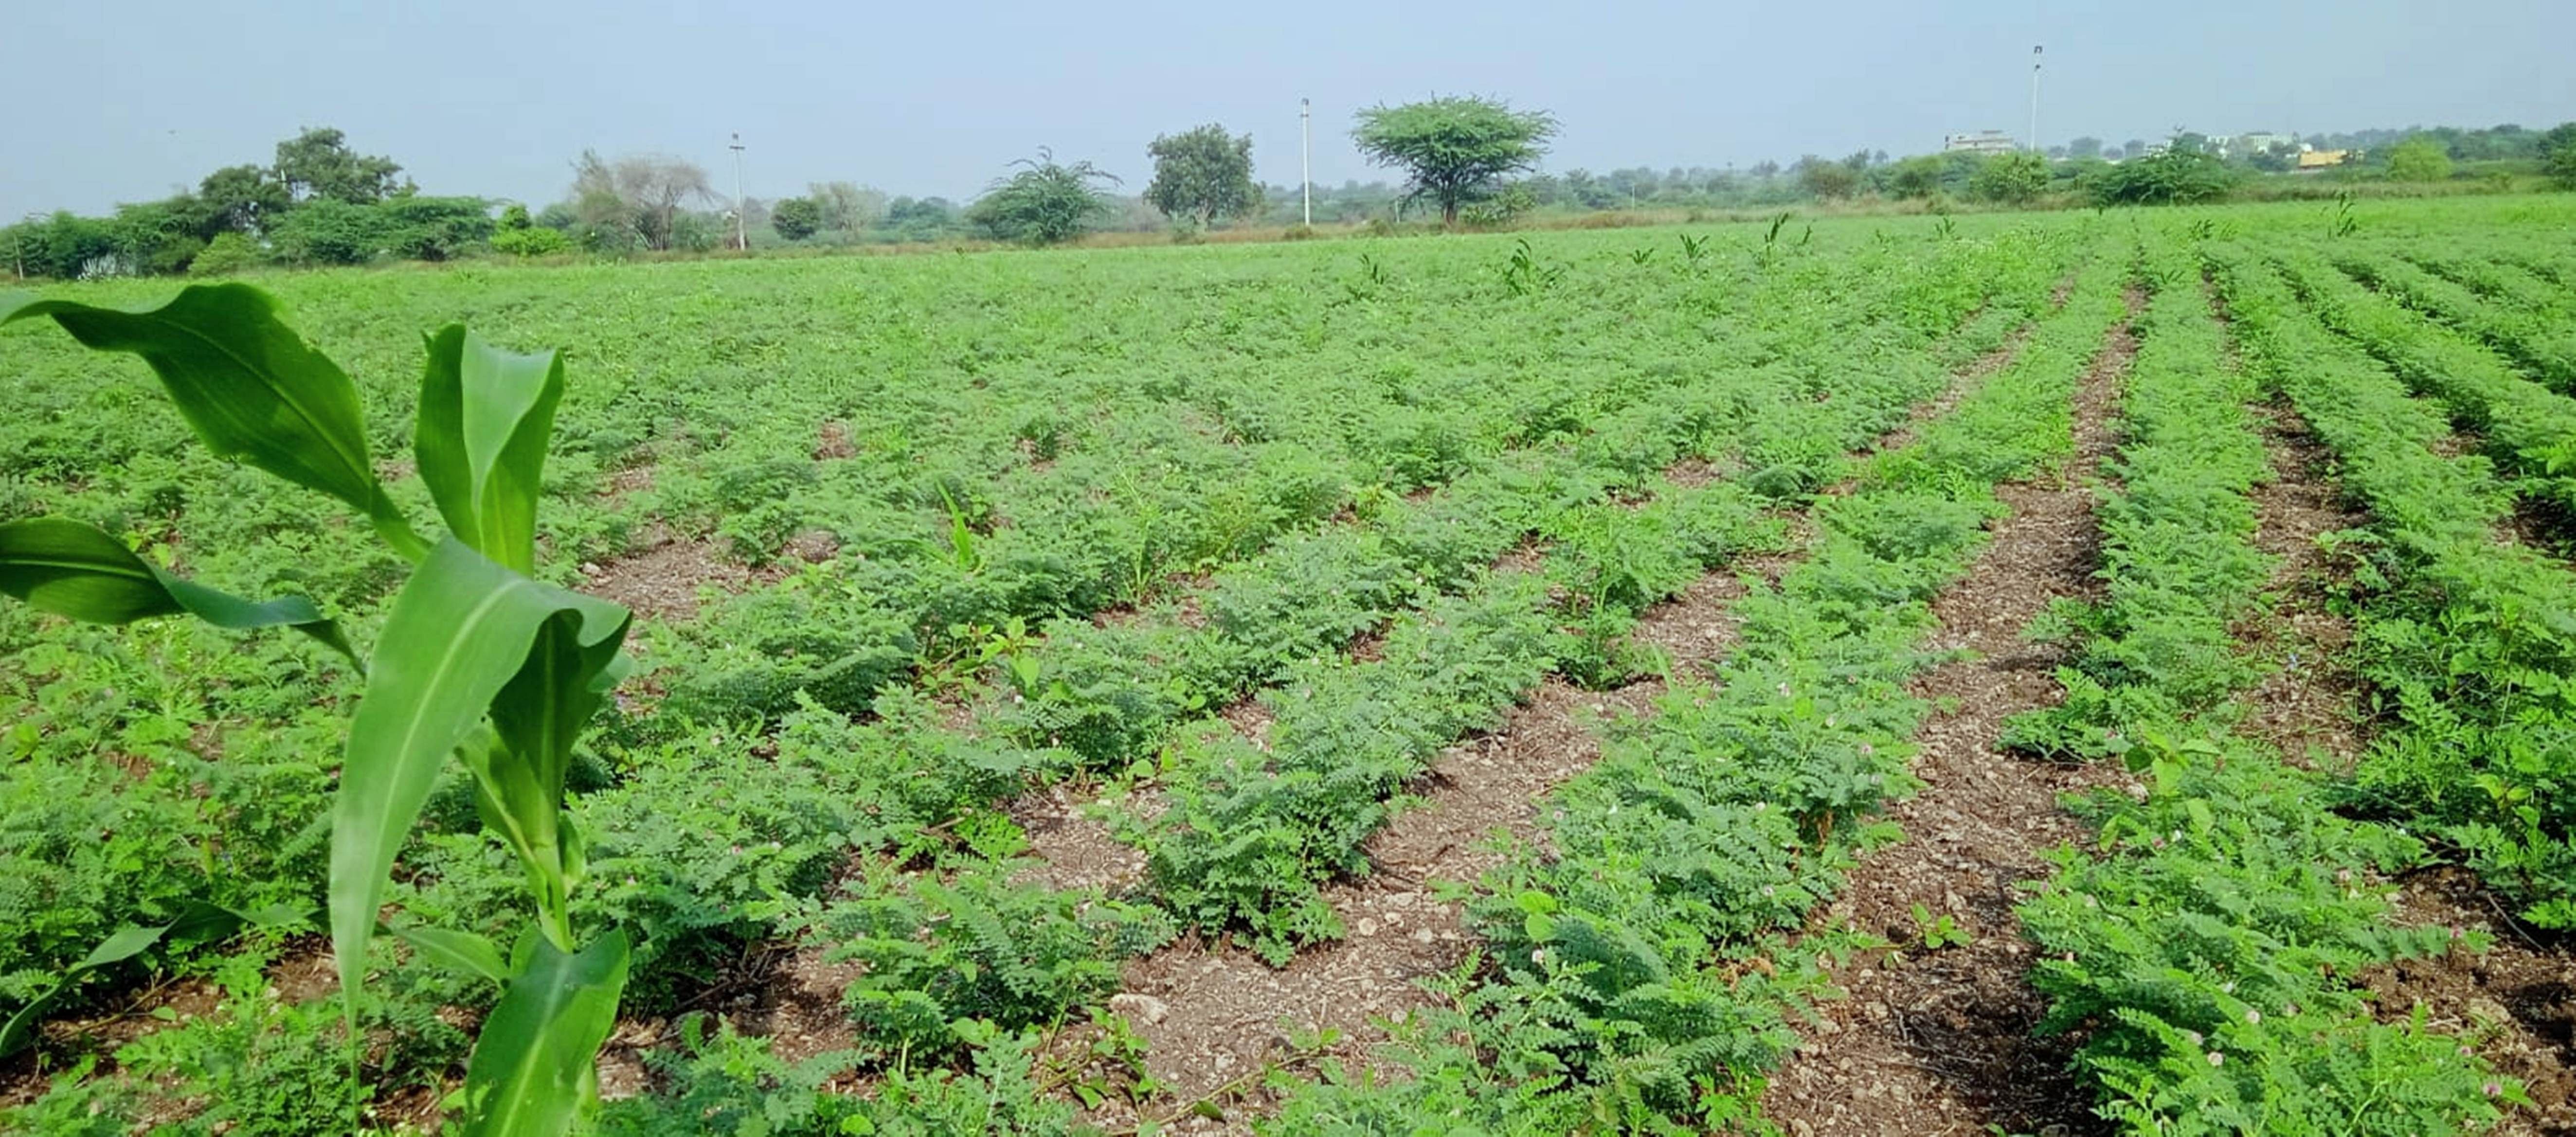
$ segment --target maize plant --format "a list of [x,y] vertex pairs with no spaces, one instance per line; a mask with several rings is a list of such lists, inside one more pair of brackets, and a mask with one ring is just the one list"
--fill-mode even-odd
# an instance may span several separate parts
[[254,602],[166,573],[107,532],[66,518],[41,517],[0,524],[0,590],[50,614],[105,624],[187,615],[233,630],[287,627],[346,657],[365,677],[333,806],[327,907],[353,1056],[358,1045],[355,1001],[394,861],[451,755],[470,773],[482,819],[526,868],[534,916],[511,951],[468,932],[414,927],[397,932],[421,953],[503,984],[469,1060],[464,1098],[468,1133],[499,1136],[562,1134],[597,1101],[595,1055],[612,1026],[629,959],[626,933],[613,930],[587,945],[576,943],[567,903],[583,872],[582,842],[561,802],[575,742],[625,668],[619,653],[631,616],[619,606],[533,580],[540,473],[564,379],[559,355],[502,352],[455,324],[429,336],[414,438],[415,463],[449,534],[427,540],[388,496],[369,455],[357,389],[342,370],[288,327],[264,292],[239,284],[190,287],[159,309],[131,311],[0,293],[0,324],[47,316],[89,349],[137,354],[152,368],[190,428],[217,454],[346,503],[413,567],[371,651],[364,651],[303,596]]

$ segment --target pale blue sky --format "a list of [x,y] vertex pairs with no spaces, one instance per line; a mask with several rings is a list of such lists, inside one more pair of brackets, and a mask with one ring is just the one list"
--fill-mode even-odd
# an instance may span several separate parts
[[18,6],[0,21],[9,63],[0,70],[0,219],[61,207],[85,211],[161,196],[222,164],[268,161],[275,142],[307,124],[341,126],[362,151],[392,155],[429,191],[554,201],[579,150],[669,152],[702,161],[729,193],[728,132],[744,135],[748,192],[770,198],[828,178],[962,198],[1037,145],[1096,162],[1140,187],[1150,137],[1212,119],[1253,135],[1264,181],[1297,180],[1297,98],[1314,99],[1316,180],[1375,177],[1345,136],[1354,108],[1437,93],[1484,92],[1557,113],[1565,125],[1550,168],[1745,164],[1867,148],[1921,153],[1951,130],[2025,130],[2030,46],[2045,43],[2042,140],[2155,138],[2180,125],[2211,133],[2513,122],[2540,127],[2576,117],[2576,0],[2248,0],[1734,3],[1304,3],[1285,5],[862,4],[769,0],[720,5],[627,0],[413,2],[103,0]]

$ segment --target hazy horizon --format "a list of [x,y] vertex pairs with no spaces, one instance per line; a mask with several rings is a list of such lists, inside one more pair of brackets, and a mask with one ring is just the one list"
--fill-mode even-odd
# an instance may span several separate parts
[[276,142],[307,126],[338,126],[360,152],[391,155],[426,192],[550,202],[563,197],[577,153],[668,153],[704,164],[721,194],[734,188],[729,134],[742,133],[744,191],[768,200],[829,179],[962,200],[1037,147],[1096,163],[1141,189],[1150,138],[1212,120],[1252,137],[1261,181],[1298,182],[1298,98],[1314,100],[1314,180],[1321,185],[1389,176],[1358,157],[1346,136],[1355,109],[1439,93],[1486,93],[1556,114],[1564,126],[1547,168],[1717,167],[1882,149],[1897,155],[1935,150],[1947,132],[2027,132],[2031,45],[2046,45],[2039,132],[2044,145],[2088,134],[2113,144],[2191,130],[2329,132],[2416,125],[2544,127],[2576,117],[2576,77],[2559,46],[2576,37],[2576,5],[2540,0],[2470,0],[2427,13],[2395,0],[2257,6],[2188,0],[2132,15],[2073,13],[2026,0],[1931,6],[1860,0],[1817,31],[1802,10],[1607,4],[1572,15],[1522,2],[1460,14],[1330,2],[1286,18],[1152,4],[1079,20],[1023,3],[891,14],[795,2],[738,13],[688,5],[458,3],[430,11],[349,11],[315,0],[286,0],[253,23],[203,5],[140,0],[22,16],[1,93],[19,107],[0,168],[0,219],[162,198],[224,165],[269,162]]

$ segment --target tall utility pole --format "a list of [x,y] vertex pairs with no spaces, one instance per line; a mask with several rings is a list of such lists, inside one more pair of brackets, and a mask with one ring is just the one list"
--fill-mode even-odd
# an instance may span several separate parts
[[739,132],[733,132],[730,147],[734,156],[736,191],[734,209],[737,225],[737,250],[747,251],[746,211],[742,190],[742,154],[745,148],[739,139]]
[[2029,147],[2035,153],[2040,150],[2038,131],[2038,126],[2042,45],[2035,45],[2033,49],[2033,61],[2031,81]]
[[1309,99],[1301,98],[1301,193],[1303,200],[1303,222],[1310,229],[1312,220],[1311,201],[1310,138],[1311,103]]

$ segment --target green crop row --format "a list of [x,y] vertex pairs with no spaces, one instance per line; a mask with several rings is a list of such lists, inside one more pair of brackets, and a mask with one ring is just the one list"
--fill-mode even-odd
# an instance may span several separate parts
[[[1350,470],[1318,456],[1350,452],[1325,436],[1351,428],[1331,419],[1252,448],[1182,428],[1197,395],[1133,396],[1120,384],[1086,381],[1101,414],[1064,414],[1073,444],[1043,477],[1014,445],[1017,415],[1070,404],[1078,393],[1024,369],[1002,369],[1024,402],[1005,403],[991,385],[931,380],[920,358],[902,366],[924,382],[876,405],[884,449],[816,463],[765,419],[711,388],[749,373],[726,364],[650,397],[680,400],[669,411],[602,400],[640,361],[610,354],[602,376],[584,366],[563,411],[568,441],[608,421],[721,423],[725,445],[663,468],[727,481],[734,455],[774,460],[787,482],[744,482],[741,509],[810,493],[890,485],[879,537],[817,505],[816,516],[847,544],[843,555],[721,606],[696,628],[651,628],[644,657],[661,665],[669,721],[720,723],[793,709],[798,693],[839,710],[864,713],[874,692],[916,666],[925,636],[1098,600],[1099,556],[1152,559],[1136,541],[1166,539],[1244,501],[1232,540],[1246,548],[1348,503]],[[22,997],[124,920],[184,896],[251,910],[310,894],[322,845],[315,824],[330,787],[319,736],[356,687],[330,660],[273,639],[247,643],[174,624],[120,639],[13,609],[0,613],[16,767],[0,807],[0,881],[0,1000]],[[280,495],[163,492],[243,478],[185,448],[150,443],[166,416],[126,416],[146,443],[79,435],[103,404],[159,396],[124,375],[91,383],[14,335],[0,342],[37,405],[4,432],[27,502],[107,522],[204,580],[256,592],[304,591],[364,632],[393,561],[352,559],[352,543],[311,541],[337,524]],[[1602,344],[1564,304],[1471,328],[1577,344],[1585,360],[1540,380],[1479,365],[1475,385],[1413,384],[1484,420],[1471,434],[1501,438],[1530,422],[1552,449],[1659,393],[1725,386],[1638,336]],[[1965,305],[1950,295],[1993,278],[1970,254],[1892,273],[1893,259],[1783,265],[1762,287],[1672,272],[1646,291],[1612,281],[1609,297],[1680,296],[1689,314],[1663,326],[1748,361],[1778,355],[1778,303],[1817,290],[1890,309]],[[772,415],[810,434],[814,419],[845,412],[843,382],[811,375],[764,381]],[[1263,388],[1279,407],[1322,406],[1362,424],[1391,394],[1316,393],[1272,376]],[[48,452],[126,454],[128,461],[78,483],[37,480]],[[1025,514],[987,534],[985,514],[968,517],[968,555],[957,555],[946,507],[961,495]],[[891,466],[920,459],[932,467],[995,467],[1027,493]],[[555,487],[553,516],[588,517],[629,507],[591,502],[579,480]],[[673,728],[632,721],[620,725],[633,744],[650,747]],[[384,399],[389,376],[368,370],[368,393]],[[643,509],[687,511],[650,491]],[[1384,330],[1396,319],[1332,312]],[[601,773],[611,778],[632,760],[610,754]],[[327,311],[348,295],[307,296]],[[1040,500],[1074,503],[1050,515]]]
[[1154,882],[1173,909],[1192,923],[1215,930],[1241,920],[1264,956],[1279,964],[1301,943],[1339,935],[1338,923],[1316,890],[1318,882],[1364,869],[1357,847],[1391,815],[1394,792],[1426,770],[1444,746],[1471,730],[1491,727],[1577,647],[1562,622],[1589,617],[1627,618],[1742,550],[1776,544],[1781,528],[1742,487],[1721,483],[1666,495],[1587,535],[1620,547],[1576,553],[1585,537],[1561,539],[1544,572],[1505,571],[1483,577],[1460,598],[1434,603],[1394,624],[1377,659],[1357,663],[1327,659],[1297,667],[1261,699],[1273,715],[1266,750],[1226,731],[1188,739],[1169,759],[1170,808],[1132,835],[1147,852]]
[[1283,1133],[1417,1132],[1472,1126],[1486,1132],[1701,1132],[1748,1121],[1760,1076],[1793,1042],[1785,1017],[1817,982],[1782,936],[1835,889],[1855,852],[1896,835],[1870,817],[1908,786],[1909,739],[1929,707],[1905,692],[1905,680],[1938,658],[1920,646],[1932,626],[1930,597],[1964,570],[1991,520],[2004,512],[1993,485],[2032,474],[2071,451],[2071,389],[2120,312],[2122,266],[2107,257],[2084,267],[2064,310],[2042,322],[2018,356],[1906,447],[1870,461],[1852,493],[1819,500],[1806,561],[1738,603],[1743,639],[1710,681],[1678,681],[1653,716],[1615,732],[1600,762],[1552,795],[1544,812],[1550,850],[1526,849],[1480,885],[1469,913],[1490,954],[1444,987],[1444,1006],[1416,1017],[1397,1053],[1414,1076],[1384,1083],[1330,1077],[1293,1097],[1271,1130]]
[[2485,348],[2354,284],[2313,255],[2294,250],[2281,254],[2289,281],[2326,325],[2354,339],[2417,392],[2431,397],[2447,407],[2454,422],[2481,437],[2487,451],[2513,476],[2516,493],[2563,509],[2576,505],[2576,398],[2558,394],[2522,376]]
[[[1643,610],[1740,552],[1773,546],[1780,533],[1741,486],[1722,483],[1697,490],[1667,486],[1644,509],[1594,503],[1560,505],[1535,525],[1549,551],[1544,588],[1508,575],[1487,581],[1498,590],[1434,621],[1458,625],[1423,649],[1406,642],[1423,625],[1399,622],[1382,659],[1346,669],[1327,664],[1295,675],[1285,693],[1264,696],[1277,720],[1267,754],[1221,729],[1198,737],[1169,765],[1172,805],[1153,825],[1129,825],[1130,839],[1147,850],[1155,884],[1187,920],[1212,930],[1240,923],[1263,955],[1282,963],[1299,943],[1339,934],[1316,884],[1361,868],[1357,845],[1389,816],[1388,795],[1425,769],[1441,748],[1467,730],[1486,725],[1554,668],[1599,685],[1627,673],[1609,647]],[[1922,353],[1864,355],[1848,342],[1839,353],[1821,353],[1820,382],[1866,376],[1869,380],[1760,408],[1744,437],[1800,440],[1795,476],[1779,477],[1784,461],[1749,452],[1747,484],[1787,494],[1809,488],[1931,392],[1943,371]],[[1571,640],[1548,635],[1551,622],[1570,625]]]
[[2483,1065],[2419,1017],[2383,1024],[2353,982],[2363,968],[2450,949],[2445,929],[2390,929],[2382,874],[2422,862],[2424,847],[2400,829],[2336,816],[2318,774],[2291,769],[2263,744],[2234,737],[2229,723],[2247,708],[2234,701],[2259,674],[2236,654],[2230,627],[2259,610],[2269,561],[2254,548],[2253,486],[2271,475],[2249,410],[2261,384],[2230,365],[2190,248],[2178,240],[2149,238],[2144,265],[2155,290],[2123,401],[2117,492],[2100,508],[2106,593],[2099,607],[2072,620],[2078,662],[2061,672],[2066,703],[2014,723],[2020,741],[2056,755],[2118,757],[2146,778],[2139,796],[2106,789],[2077,804],[2100,833],[2095,848],[2060,850],[2054,875],[2018,911],[2040,958],[2031,981],[2051,1002],[2042,1033],[2078,1033],[2077,1061],[2097,1083],[2100,1114],[2131,1134],[2447,1133],[2496,1117]]
[[2066,695],[2057,706],[2019,716],[2007,726],[2005,744],[2050,756],[2099,757],[2120,753],[2137,739],[2137,725],[2184,721],[2219,708],[2254,674],[2234,651],[2229,625],[2255,607],[2270,565],[2249,543],[2257,518],[2246,490],[2266,477],[2269,461],[2246,408],[2258,385],[2223,360],[2223,338],[2198,285],[2198,265],[2162,242],[2148,241],[2142,270],[2153,300],[2134,325],[2141,342],[2130,369],[2120,421],[2125,444],[2104,470],[2120,487],[2099,508],[2105,598],[2097,606],[2063,602],[2040,631],[2075,641],[2073,659],[2057,673]]
[[2279,387],[2342,462],[2341,481],[2371,511],[2370,537],[2355,568],[2370,595],[2357,617],[2357,663],[2392,725],[2360,763],[2353,789],[2361,809],[2404,821],[2423,820],[2540,925],[2576,926],[2576,719],[2576,580],[2564,565],[2497,536],[2510,500],[2482,457],[2446,457],[2437,448],[2449,432],[2441,409],[2414,398],[2386,367],[2325,329],[2281,279],[2241,247],[2214,246],[2207,250],[2249,361],[2268,384]]
[[2509,265],[2477,258],[2412,251],[2400,257],[2338,251],[2333,259],[2340,268],[2416,310],[2432,315],[2514,360],[2540,382],[2564,394],[2576,390],[2576,328],[2570,327],[2570,296]]
[[[577,770],[573,807],[584,831],[603,837],[592,850],[592,887],[578,895],[574,918],[584,930],[624,926],[641,937],[630,1002],[640,1013],[669,1006],[715,976],[746,940],[804,926],[826,942],[858,934],[811,900],[848,859],[888,852],[898,858],[953,855],[947,839],[961,829],[1009,828],[987,809],[1032,779],[1062,770],[1068,758],[996,701],[981,718],[1000,738],[960,735],[933,725],[942,713],[926,696],[842,670],[849,684],[830,692],[805,682],[770,688],[785,705],[780,727],[765,731],[665,714],[618,723],[599,759]],[[1219,570],[1187,603],[1224,624],[1226,635],[1199,636],[1192,646],[1226,685],[1258,683],[1303,651],[1301,636],[1344,637],[1363,623],[1373,626],[1396,609],[1347,603],[1352,587],[1386,564],[1383,547],[1404,557],[1403,590],[1380,599],[1399,608],[1465,579],[1536,522],[1515,495],[1596,499],[1687,451],[1726,451],[1787,470],[1801,454],[1793,447],[1695,437],[1696,423],[1762,423],[1810,402],[1847,374],[1855,395],[1878,384],[1927,383],[1921,366],[1852,366],[1847,373],[1797,357],[1800,340],[1826,333],[1886,356],[1945,332],[1990,289],[1998,293],[1986,316],[1944,347],[1969,352],[2000,337],[2014,307],[2034,304],[2046,291],[2047,243],[2031,256],[1963,242],[1933,250],[1893,250],[1819,268],[1782,267],[1774,276],[1782,299],[1823,293],[1790,319],[1787,304],[1743,303],[1749,324],[1708,323],[1703,330],[1743,379],[1683,391],[1675,379],[1640,390],[1670,409],[1594,412],[1598,399],[1549,413],[1572,416],[1419,499],[1382,494],[1362,517],[1365,532],[1274,528],[1273,551]],[[451,790],[432,805],[436,831],[405,859],[415,870],[394,899],[407,911],[457,926],[488,929],[517,885],[509,864],[476,832],[469,799]],[[464,1037],[433,1013],[441,1006],[487,1003],[491,992],[389,954],[375,962],[380,1004],[369,1011],[399,1043],[367,1077],[379,1085],[437,1070],[460,1055]],[[768,615],[804,640],[739,646],[816,656],[839,624],[871,609],[851,602],[854,576],[874,571],[889,588],[917,578],[923,562],[951,567],[978,562],[849,556],[804,570],[742,603],[786,605]],[[244,806],[258,806],[285,828],[303,824],[326,787],[312,763],[234,767],[196,758],[189,733],[162,734],[171,766],[199,778],[259,771],[267,780],[242,784]],[[958,892],[932,906],[883,909],[893,884],[856,894],[884,911],[945,912],[937,904],[1084,904],[1076,894]],[[52,840],[76,826],[60,824],[59,808],[131,804],[56,787],[53,812],[28,816]],[[169,820],[216,830],[187,811],[201,798],[176,776],[144,800],[165,805]],[[247,855],[312,857],[319,845],[230,833]],[[1012,643],[1013,632],[986,630],[1003,643],[992,674],[1007,674],[1015,657],[1079,642]],[[29,906],[100,921],[115,909],[74,910],[74,896],[30,890]],[[98,861],[110,874],[99,882],[116,892],[119,873],[169,871],[158,857]],[[225,736],[228,757],[253,753],[243,743],[268,740],[257,718]],[[841,712],[872,689],[874,722],[849,724]],[[224,874],[260,863],[209,857],[194,871]],[[96,653],[36,654],[67,666],[94,664]],[[1876,399],[1843,400],[1848,414],[1884,415]],[[274,697],[289,712],[312,698],[291,685]],[[139,839],[163,844],[184,824],[148,829]],[[184,702],[166,712],[174,723],[204,721]],[[241,675],[274,681],[251,667],[260,657],[231,657]],[[80,931],[66,926],[57,938],[70,951],[82,950]],[[947,580],[1005,577],[985,559],[986,572],[958,572]],[[973,995],[952,1004],[960,1015],[986,1013]],[[1783,485],[1825,477],[1824,470],[1784,473]],[[291,876],[266,886],[292,898],[301,886]],[[897,653],[879,653],[886,676],[906,665]],[[124,724],[90,719],[93,740]],[[64,842],[61,851],[76,866],[88,848]],[[48,724],[46,743],[79,741]],[[925,926],[971,926],[939,914]],[[44,684],[68,699],[80,684]],[[233,887],[263,883],[225,875]]]

